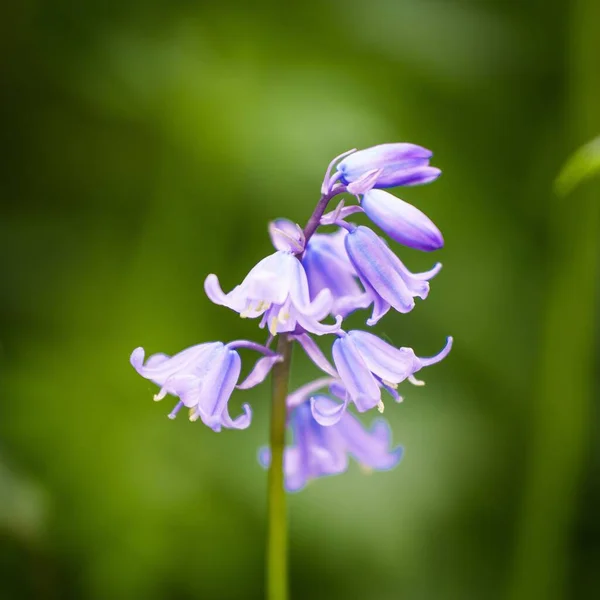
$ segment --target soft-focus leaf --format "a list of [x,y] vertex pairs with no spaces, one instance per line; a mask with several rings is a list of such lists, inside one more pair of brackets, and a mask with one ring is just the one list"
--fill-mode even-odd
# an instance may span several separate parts
[[555,188],[557,193],[562,196],[566,195],[582,182],[600,173],[600,136],[578,148],[566,162],[555,181]]

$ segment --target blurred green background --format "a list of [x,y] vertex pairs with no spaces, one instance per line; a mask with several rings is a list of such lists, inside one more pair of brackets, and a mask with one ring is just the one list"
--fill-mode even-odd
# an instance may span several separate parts
[[[562,199],[555,196],[552,183],[570,153],[600,133],[600,4],[595,0],[459,0],[248,2],[22,0],[3,4],[0,15],[1,213],[0,599],[257,599],[263,596],[266,474],[257,466],[256,449],[267,440],[269,386],[233,395],[232,414],[247,400],[255,409],[251,429],[215,434],[198,423],[166,418],[172,402],[152,403],[153,386],[133,372],[127,358],[134,347],[171,353],[205,340],[264,339],[255,324],[209,302],[203,294],[204,276],[214,271],[228,290],[271,248],[266,232],[267,220],[284,215],[304,224],[316,201],[324,169],[332,157],[350,148],[406,140],[431,148],[444,177],[431,186],[398,190],[398,195],[425,210],[444,232],[446,248],[434,256],[396,248],[411,269],[429,268],[438,257],[445,265],[428,299],[409,315],[389,314],[376,332],[425,356],[439,351],[447,334],[455,336],[455,349],[445,362],[425,372],[426,388],[404,388],[405,404],[386,407],[396,441],[405,446],[405,459],[394,472],[365,475],[354,465],[347,475],[318,480],[290,498],[292,598],[534,600],[600,597],[600,466],[596,356],[598,181],[590,180]],[[298,352],[292,374],[295,386],[318,374]]]

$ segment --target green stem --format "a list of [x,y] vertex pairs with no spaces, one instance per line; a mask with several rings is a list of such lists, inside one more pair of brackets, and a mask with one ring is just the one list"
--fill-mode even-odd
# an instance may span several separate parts
[[[529,462],[516,549],[514,570],[508,597],[512,600],[554,600],[565,598],[570,541],[585,460],[589,451],[594,397],[594,338],[597,308],[597,279],[600,249],[598,230],[600,222],[600,202],[595,183],[582,184],[569,198],[557,198],[550,207],[550,237],[554,242],[551,274],[547,289],[545,310],[542,314],[543,333],[534,394],[535,421],[532,425]],[[576,0],[572,3],[570,85],[572,147],[577,147],[600,132],[600,70],[596,67],[600,44],[596,29],[600,13],[598,0]]]
[[284,334],[278,338],[277,353],[283,356],[283,361],[275,365],[272,372],[272,400],[270,437],[271,459],[268,480],[268,533],[266,566],[267,570],[267,600],[286,600],[288,596],[286,500],[284,485],[283,461],[287,420],[286,400],[288,393],[289,378],[291,362],[292,344]]

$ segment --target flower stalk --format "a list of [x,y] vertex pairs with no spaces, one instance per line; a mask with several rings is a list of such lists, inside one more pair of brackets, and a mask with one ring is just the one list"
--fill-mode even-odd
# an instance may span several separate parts
[[278,338],[277,353],[284,358],[272,368],[272,400],[270,434],[271,459],[268,478],[268,530],[266,566],[267,592],[267,600],[288,600],[287,538],[287,523],[283,465],[287,419],[286,399],[288,395],[292,350],[292,344],[284,334]]

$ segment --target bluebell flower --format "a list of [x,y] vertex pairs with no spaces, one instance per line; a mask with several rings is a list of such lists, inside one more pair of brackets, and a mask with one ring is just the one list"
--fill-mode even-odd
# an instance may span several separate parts
[[443,247],[444,241],[441,233],[434,223],[423,213],[413,206],[385,191],[376,189],[372,189],[363,195],[360,204],[367,216],[388,235],[398,243],[423,251],[433,251]]
[[[371,183],[373,188],[388,188],[398,186],[408,186],[428,183],[439,177],[441,171],[429,165],[432,152],[422,147],[407,143],[388,143],[350,153],[337,166],[337,171],[330,181],[338,180],[346,186],[358,181]],[[364,193],[365,187],[362,187],[351,193]],[[376,174],[375,181],[369,180]]]
[[307,277],[303,266],[292,252],[285,250],[279,250],[261,261],[251,270],[242,283],[226,295],[222,290],[216,275],[212,274],[205,279],[205,292],[212,302],[225,306],[239,313],[242,318],[253,318],[262,317],[260,328],[267,326],[272,336],[281,333],[302,330],[321,335],[338,331],[342,318],[338,316],[334,325],[320,323],[331,311],[333,300],[331,293],[327,290],[322,290],[311,302]]
[[[351,456],[363,467],[370,470],[389,470],[398,464],[402,455],[402,447],[391,448],[391,433],[387,422],[378,418],[369,432],[356,417],[346,412],[335,425],[324,427],[320,425],[313,419],[309,404],[305,402],[297,407],[291,412],[290,421],[293,437],[293,444],[285,448],[284,459],[285,487],[289,491],[299,491],[310,481],[323,476],[339,474],[347,470],[349,462],[348,457]],[[259,452],[259,461],[264,468],[268,468],[270,461],[270,448],[262,448]],[[336,403],[326,396],[321,395],[314,399],[325,409]]]
[[424,300],[427,296],[429,291],[428,280],[437,274],[441,267],[440,262],[428,272],[414,274],[410,272],[380,237],[367,227],[359,226],[350,231],[345,238],[345,245],[348,256],[361,282],[373,300],[373,310],[371,318],[367,321],[367,325],[375,325],[392,307],[399,312],[404,313],[410,312],[414,308],[416,296]]
[[344,242],[348,231],[341,228],[337,232],[330,234],[314,234],[310,239],[303,256],[302,263],[307,275],[311,299],[315,299],[323,290],[329,290],[333,298],[333,302],[331,310],[332,314],[345,317],[355,310],[368,307],[372,301],[371,296],[361,287],[355,270],[347,255]]
[[407,379],[417,385],[422,383],[413,378],[415,374],[423,368],[439,362],[448,355],[452,346],[452,338],[449,337],[443,350],[435,356],[428,358],[417,357],[413,350],[407,347],[397,348],[366,331],[354,330],[340,336],[333,344],[332,353],[334,364],[341,384],[337,388],[337,393],[332,385],[332,392],[344,399],[344,405],[333,408],[333,413],[325,412],[320,414],[317,406],[313,406],[315,415],[320,422],[327,423],[334,422],[344,411],[347,404],[352,401],[361,413],[376,407],[382,411],[381,388],[386,389],[398,401],[396,389],[400,383]]
[[237,384],[241,369],[241,359],[235,348],[244,347],[258,350],[268,355],[260,359],[246,380],[237,387],[247,389],[263,381],[273,365],[281,358],[268,349],[253,343],[240,340],[226,345],[220,342],[211,342],[190,347],[173,356],[160,353],[152,355],[144,362],[145,351],[140,346],[131,353],[130,362],[139,374],[159,386],[161,390],[153,397],[157,401],[161,400],[168,394],[178,397],[179,401],[169,416],[173,420],[181,408],[186,407],[190,410],[190,420],[198,419],[215,431],[220,431],[221,427],[237,429],[246,429],[251,423],[251,410],[248,404],[243,405],[244,414],[234,419],[229,416],[228,401]]

